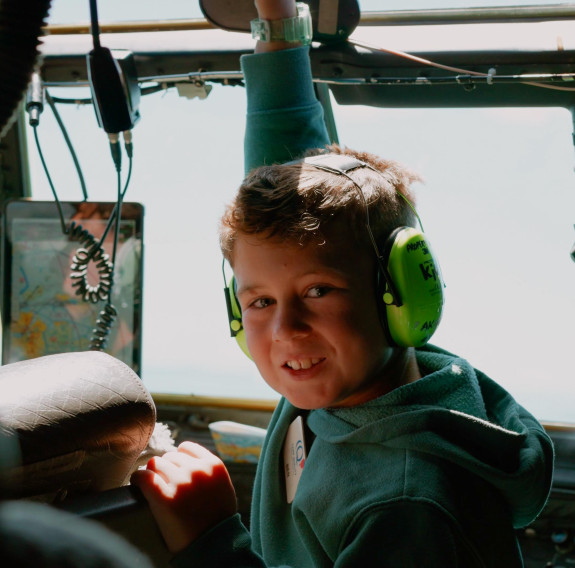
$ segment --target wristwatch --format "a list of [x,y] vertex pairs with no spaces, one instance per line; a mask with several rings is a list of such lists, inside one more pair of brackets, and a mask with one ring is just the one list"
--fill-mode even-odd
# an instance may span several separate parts
[[250,22],[252,37],[257,40],[265,42],[276,41],[283,41],[293,43],[300,43],[308,46],[311,42],[313,34],[311,14],[308,5],[302,2],[296,3],[297,13],[296,17],[274,20],[255,19]]

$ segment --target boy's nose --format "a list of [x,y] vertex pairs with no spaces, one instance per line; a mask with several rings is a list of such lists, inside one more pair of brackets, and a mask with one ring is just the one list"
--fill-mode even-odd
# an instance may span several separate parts
[[272,333],[272,339],[275,341],[287,341],[299,338],[304,337],[310,333],[310,325],[306,322],[305,313],[301,306],[292,305],[278,306],[275,312]]

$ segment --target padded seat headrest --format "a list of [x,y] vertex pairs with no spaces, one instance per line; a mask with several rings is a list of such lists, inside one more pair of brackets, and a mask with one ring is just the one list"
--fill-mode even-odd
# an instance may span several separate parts
[[146,446],[155,426],[156,412],[152,397],[134,371],[124,363],[102,352],[89,351],[51,355],[0,367],[0,425],[5,435],[17,437],[20,445],[21,465],[13,469],[11,478],[16,484],[12,494],[16,497],[39,497],[49,501],[72,494],[111,489],[125,483],[137,459]]

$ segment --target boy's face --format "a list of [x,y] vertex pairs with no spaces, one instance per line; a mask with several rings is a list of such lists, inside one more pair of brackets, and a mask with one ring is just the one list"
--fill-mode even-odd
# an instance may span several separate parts
[[279,242],[257,236],[241,235],[234,243],[233,266],[249,351],[265,381],[295,406],[304,409],[357,405],[386,393],[404,379],[389,376],[394,350],[387,345],[378,315],[375,297],[375,257],[372,251],[354,245],[336,223],[331,227],[324,245],[313,243],[306,246]]

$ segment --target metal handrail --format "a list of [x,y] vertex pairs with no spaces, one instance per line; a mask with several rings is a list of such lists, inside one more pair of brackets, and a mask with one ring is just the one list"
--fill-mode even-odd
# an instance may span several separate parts
[[415,25],[477,23],[518,22],[535,22],[551,20],[575,19],[575,3],[563,4],[527,6],[481,7],[435,9],[423,10],[405,10],[373,12],[362,14],[359,26],[406,25]]
[[[535,22],[553,20],[575,19],[575,3],[564,4],[504,7],[481,7],[416,10],[402,10],[367,12],[361,14],[359,26],[437,25],[471,23],[522,22]],[[201,18],[191,19],[159,20],[149,21],[127,21],[100,24],[100,33],[128,33],[166,31],[183,31],[217,29],[208,20]],[[78,24],[51,24],[45,27],[46,32],[51,35],[90,34],[90,26],[87,22]]]
[[[212,29],[218,29],[205,19],[198,18],[196,19],[185,19],[142,21],[128,21],[107,23],[103,22],[99,24],[100,33],[104,34],[115,33],[130,33],[145,32],[186,31]],[[51,24],[45,27],[47,34],[52,35],[62,35],[91,34],[90,23],[80,23],[78,24]]]

